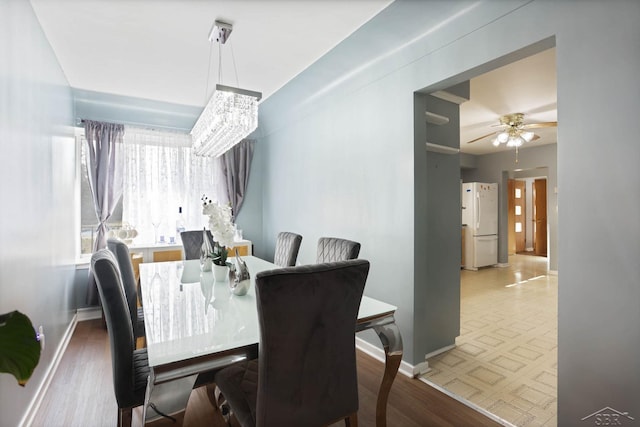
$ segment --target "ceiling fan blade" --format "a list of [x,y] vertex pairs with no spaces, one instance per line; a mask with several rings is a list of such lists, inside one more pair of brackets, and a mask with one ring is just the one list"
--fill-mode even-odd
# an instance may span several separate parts
[[555,122],[544,122],[538,123],[526,124],[521,127],[524,129],[533,129],[540,128],[553,127],[557,127],[557,121],[553,121]]
[[540,139],[540,136],[536,134],[535,133],[530,142],[536,141],[536,140]]
[[494,135],[494,132],[491,132],[491,133],[484,135],[467,142],[467,144],[473,143],[485,138],[490,137],[488,136]]

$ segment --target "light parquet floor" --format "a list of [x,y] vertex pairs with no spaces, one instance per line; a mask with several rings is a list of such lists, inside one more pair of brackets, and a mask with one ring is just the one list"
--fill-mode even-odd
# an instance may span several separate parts
[[475,271],[461,270],[461,335],[456,339],[456,348],[427,360],[432,371],[425,374],[423,378],[486,410],[511,424],[520,427],[556,427],[557,420],[557,276],[548,274],[546,258],[523,255],[509,256],[509,268],[486,268]]

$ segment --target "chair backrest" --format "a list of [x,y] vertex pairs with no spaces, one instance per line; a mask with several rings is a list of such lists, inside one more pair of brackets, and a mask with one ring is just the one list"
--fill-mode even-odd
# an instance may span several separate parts
[[[201,254],[201,250],[203,242],[203,230],[188,230],[190,231],[185,231],[180,234],[181,239],[184,251],[184,256],[186,260],[195,259],[199,259]],[[213,238],[210,230],[206,230],[207,235],[213,247]]]
[[91,260],[91,269],[94,275],[103,308],[109,336],[112,357],[113,379],[115,395],[119,407],[129,407],[135,404],[137,399],[134,393],[134,367],[133,356],[135,345],[133,329],[117,261],[113,253],[107,249],[101,249],[93,254]]
[[361,245],[357,242],[339,238],[327,237],[321,237],[318,242],[317,255],[317,263],[326,263],[346,260],[357,259],[358,257]]
[[123,286],[132,324],[134,328],[137,323],[137,287],[129,250],[125,243],[117,239],[109,238],[107,241],[107,247],[114,255],[120,271]]
[[255,278],[260,337],[259,370],[256,421],[256,426],[296,425],[327,425],[358,410],[358,393],[355,348],[355,330],[359,308],[369,268],[369,262],[365,260],[352,260],[334,263],[299,266],[260,272]]
[[302,239],[302,236],[298,234],[290,232],[280,232],[277,237],[275,249],[274,262],[277,265],[281,267],[295,266]]

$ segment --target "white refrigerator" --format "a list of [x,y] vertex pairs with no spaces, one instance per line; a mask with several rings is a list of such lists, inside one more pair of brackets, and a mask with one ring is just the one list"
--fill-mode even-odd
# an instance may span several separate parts
[[498,183],[486,183],[473,182],[462,184],[462,222],[464,233],[464,269],[476,270],[480,267],[495,265],[498,261],[497,251],[498,241]]

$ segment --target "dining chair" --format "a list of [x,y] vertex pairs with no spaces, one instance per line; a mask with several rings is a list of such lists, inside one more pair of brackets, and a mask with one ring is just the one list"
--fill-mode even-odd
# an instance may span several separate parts
[[351,260],[332,263],[308,265],[271,270],[257,273],[255,280],[255,291],[260,332],[259,355],[257,360],[239,362],[218,372],[215,377],[215,381],[227,402],[235,418],[243,427],[302,426],[325,426],[344,419],[347,426],[357,426],[358,396],[355,345],[355,330],[358,312],[369,268],[369,262],[365,260]]
[[[184,251],[184,256],[185,260],[196,259],[200,259],[202,245],[203,243],[203,230],[190,230],[179,233],[180,235]],[[213,237],[210,230],[206,230],[207,235],[213,247]]]
[[111,351],[113,375],[113,385],[118,408],[118,427],[131,427],[133,408],[142,405],[144,401],[148,377],[150,372],[146,349],[135,350],[135,338],[128,305],[123,286],[121,275],[115,255],[109,249],[101,249],[93,254],[91,260],[91,269],[94,275],[105,315]]
[[290,232],[280,232],[277,237],[275,249],[274,264],[283,267],[295,266],[302,239],[302,236],[298,234]]
[[139,287],[134,274],[130,253],[128,247],[123,241],[111,237],[107,241],[107,248],[114,254],[118,264],[121,276],[126,299],[135,337],[145,337],[145,328],[143,312],[143,308],[138,306],[138,301]]
[[347,260],[356,259],[358,258],[361,245],[357,242],[339,238],[327,237],[321,237],[318,242],[317,251],[317,263],[323,263]]

